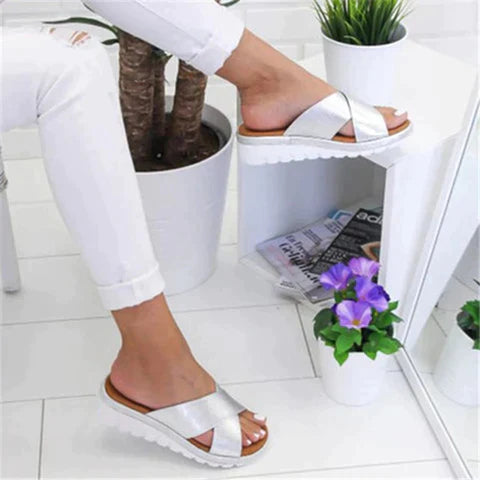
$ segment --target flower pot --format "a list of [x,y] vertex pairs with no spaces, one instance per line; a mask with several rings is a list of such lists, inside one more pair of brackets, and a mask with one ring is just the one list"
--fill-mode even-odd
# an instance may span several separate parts
[[480,380],[479,376],[480,368],[480,351],[473,349],[473,341],[455,322],[448,335],[442,351],[436,364],[433,375],[434,381],[439,390],[452,400],[460,404],[470,406],[476,406],[480,404]]
[[362,352],[352,352],[341,367],[333,356],[333,348],[326,345],[319,338],[319,356],[322,381],[327,395],[334,400],[342,404],[353,406],[357,406],[367,404],[375,400],[380,393],[386,371],[388,356],[379,352],[375,360],[370,359]]
[[407,36],[406,26],[400,25],[394,34],[392,42],[384,45],[366,46],[361,46],[342,43],[331,39],[322,32],[327,80],[331,84],[351,97],[371,105],[392,105],[398,70],[398,65],[402,46]]
[[[229,170],[234,136],[231,123],[223,113],[209,105],[205,105],[202,116],[204,123],[216,131],[221,141],[221,148],[217,153],[194,165],[166,171],[138,172],[137,177],[152,241],[162,274],[166,281],[166,294],[176,294],[189,290],[202,283],[213,273],[215,269],[225,202]],[[173,98],[167,99],[167,110],[173,106]]]

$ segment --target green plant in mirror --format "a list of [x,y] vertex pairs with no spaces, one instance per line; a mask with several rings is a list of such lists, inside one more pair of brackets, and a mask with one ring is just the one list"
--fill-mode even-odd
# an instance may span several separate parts
[[465,303],[461,309],[460,313],[457,316],[457,321],[458,325],[464,332],[467,335],[473,340],[473,349],[480,350],[480,302],[479,300],[473,300]]
[[407,0],[313,0],[313,6],[322,29],[325,35],[334,40],[344,43],[356,45],[381,45],[391,43],[395,32],[402,21],[411,11]]

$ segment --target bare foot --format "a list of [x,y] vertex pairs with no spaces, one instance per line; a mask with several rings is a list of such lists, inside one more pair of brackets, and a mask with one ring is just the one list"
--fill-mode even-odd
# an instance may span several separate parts
[[[254,130],[261,130],[265,131],[285,128],[304,111],[314,104],[336,91],[335,89],[322,80],[313,76],[304,70],[300,69],[290,72],[293,78],[287,78],[283,76],[275,81],[258,82],[253,86],[240,90],[241,100],[241,110],[244,123],[247,128]],[[408,117],[406,110],[398,111],[389,107],[377,107],[384,117],[389,130],[402,125]],[[345,136],[354,136],[352,123],[348,122],[339,132]]]
[[[122,333],[122,346],[112,366],[110,377],[112,383],[119,392],[138,403],[156,409],[181,403],[199,398],[215,391],[215,383],[211,376],[197,363],[166,305],[164,298],[161,296],[140,306],[113,313]],[[246,410],[239,415],[242,431],[243,446],[247,447],[263,438],[266,433],[263,428],[266,424],[265,418]],[[213,429],[195,438],[204,445],[210,446],[213,439]],[[159,317],[158,312],[163,312]]]

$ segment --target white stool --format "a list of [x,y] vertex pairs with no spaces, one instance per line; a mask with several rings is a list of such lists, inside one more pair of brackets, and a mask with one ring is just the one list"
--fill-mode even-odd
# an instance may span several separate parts
[[5,292],[15,292],[19,290],[21,286],[18,262],[14,239],[6,189],[8,182],[4,170],[3,162],[0,149],[0,271],[2,279],[2,287]]

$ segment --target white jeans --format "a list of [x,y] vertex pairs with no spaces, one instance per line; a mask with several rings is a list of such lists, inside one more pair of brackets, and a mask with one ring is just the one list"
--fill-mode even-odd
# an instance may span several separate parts
[[[161,293],[165,286],[150,240],[120,111],[117,88],[104,47],[91,37],[74,44],[79,37],[60,29],[55,35],[32,29],[6,29],[0,29],[1,70],[0,75],[0,132],[37,121],[39,127],[46,170],[57,203],[64,219],[78,245],[96,284],[105,308],[113,310],[139,304]],[[116,16],[120,12],[128,18],[123,26],[123,16],[115,17],[115,23],[134,34],[137,28],[154,31],[156,45],[170,52],[174,52],[209,74],[219,68],[239,42],[243,29],[241,23],[222,8],[212,10],[209,5],[196,5],[196,14],[214,12],[212,18],[205,16],[202,26],[190,10],[191,1],[176,0],[174,9],[173,2],[118,2],[127,5],[154,4],[158,11],[148,11],[149,22],[143,17],[134,17],[125,8],[113,9]],[[217,22],[222,19],[238,26],[235,32],[217,28]],[[87,2],[100,5],[105,2]],[[146,22],[139,27],[136,22]],[[132,21],[132,28],[125,26]]]

